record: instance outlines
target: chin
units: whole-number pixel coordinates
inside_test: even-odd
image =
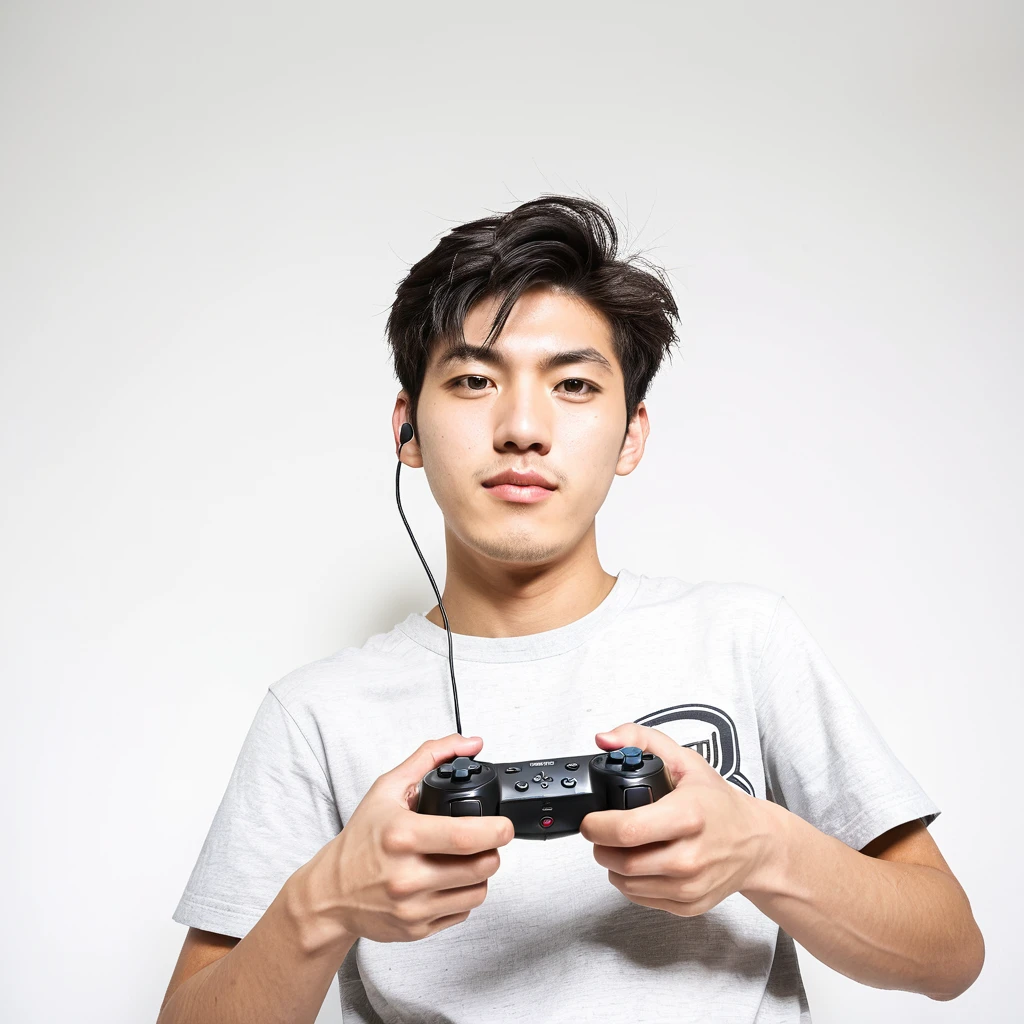
[[[552,538],[545,539],[519,533],[506,532],[498,535],[474,538],[470,546],[481,555],[495,561],[520,565],[538,565],[552,560],[565,553],[567,546],[564,541],[557,541]]]

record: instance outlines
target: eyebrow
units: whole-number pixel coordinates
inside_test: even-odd
[[[448,349],[438,360],[437,369],[442,372],[451,365],[458,362],[474,360],[500,368],[507,368],[509,362],[501,353],[488,347],[465,344],[456,344]],[[614,369],[608,359],[593,347],[554,352],[538,364],[542,371],[563,366],[584,363],[590,363],[601,367],[610,372]]]

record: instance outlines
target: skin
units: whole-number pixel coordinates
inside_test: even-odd
[[[615,352],[610,324],[586,303],[548,288],[535,288],[522,295],[490,351],[444,364],[445,350],[437,346],[430,358],[417,405],[417,436],[401,447],[401,461],[411,468],[425,468],[432,493],[444,515],[447,567],[443,600],[453,632],[490,637],[516,636],[557,628],[590,613],[607,595],[616,581],[598,562],[594,521],[615,476],[629,475],[640,462],[650,427],[644,402],[627,423],[623,374]],[[538,471],[558,487],[551,497],[537,504],[518,504],[493,497],[481,482],[509,468]],[[481,346],[500,300],[496,297],[472,308],[463,327],[468,346]],[[606,362],[580,361],[544,368],[544,361],[560,353],[590,349]],[[392,418],[397,452],[401,425],[411,419],[409,394],[401,391]],[[444,625],[437,606],[426,617],[440,626]]]
[[[639,464],[650,429],[644,403],[627,419],[623,378],[608,323],[584,302],[546,287],[524,292],[491,350],[445,363],[443,348],[432,352],[417,405],[417,436],[399,449],[404,465],[423,469],[445,519],[447,570],[443,599],[453,632],[488,637],[518,636],[550,630],[577,620],[598,606],[616,581],[598,562],[594,519],[616,475],[630,474]],[[657,730],[626,723],[595,738],[605,751],[630,744],[658,753],[673,775],[674,791],[647,808],[589,814],[580,829],[612,884],[634,903],[682,916],[700,915],[734,893],[742,894],[822,962],[861,983],[952,999],[972,984],[984,963],[984,943],[965,894],[921,822],[898,825],[857,852],[772,802],[752,798],[724,779],[699,755]],[[381,941],[412,941],[462,922],[485,899],[487,880],[499,867],[498,849],[513,839],[508,818],[435,818],[414,813],[416,785],[426,771],[458,754],[477,755],[483,740],[455,735],[426,742],[404,762],[377,780],[339,835],[290,877],[266,912],[242,940],[189,928],[157,1024],[314,1022],[339,965],[360,934]],[[481,482],[507,468],[538,471],[558,488],[538,504],[512,503],[487,492]],[[464,328],[468,345],[479,346],[489,329],[498,298],[471,309]],[[401,425],[410,420],[410,396],[402,391],[391,418],[397,452]],[[567,351],[588,351],[599,359],[546,362]],[[426,617],[444,625],[436,605]]]

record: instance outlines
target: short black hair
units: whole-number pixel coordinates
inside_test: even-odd
[[[678,339],[673,325],[680,317],[664,271],[638,255],[622,257],[618,254],[619,236],[609,210],[589,199],[547,193],[506,213],[465,223],[448,231],[431,252],[413,265],[399,285],[385,326],[397,376],[411,400],[411,417],[415,428],[415,410],[433,345],[442,339],[450,343],[464,343],[463,325],[470,308],[483,299],[504,296],[483,345],[488,345],[501,332],[516,300],[528,288],[546,284],[584,300],[610,321],[615,349],[624,376],[627,424],[634,416],[665,356]]]

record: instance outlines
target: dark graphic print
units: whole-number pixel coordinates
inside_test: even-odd
[[[755,795],[753,787],[740,771],[740,752],[736,727],[730,716],[722,710],[709,705],[693,703],[679,705],[650,713],[636,720],[636,724],[657,728],[667,723],[682,723],[671,732],[682,732],[689,736],[697,735],[701,738],[678,742],[683,746],[696,750],[726,779],[751,796]]]

